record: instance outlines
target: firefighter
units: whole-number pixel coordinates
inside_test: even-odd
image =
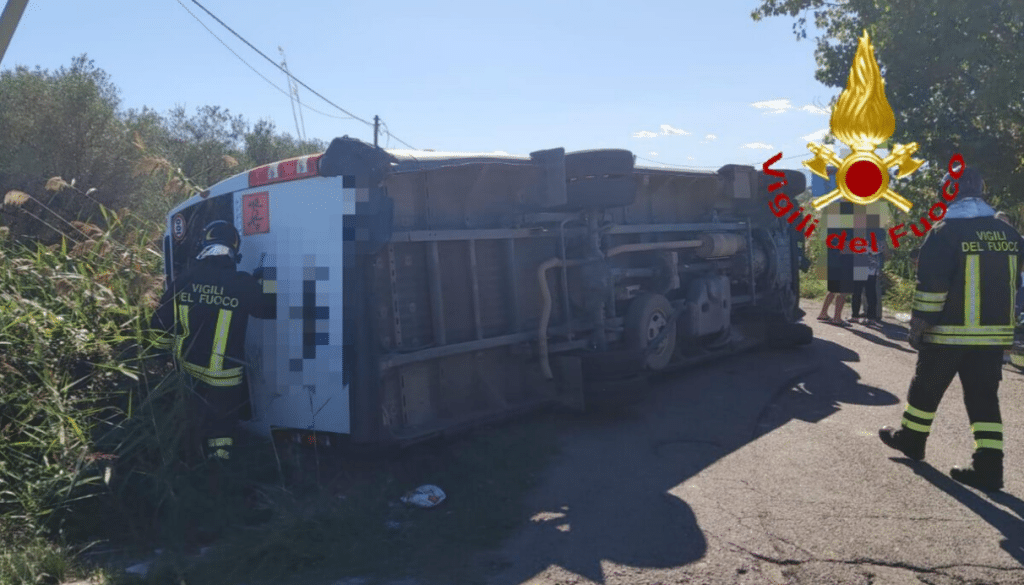
[[[926,442],[941,398],[955,375],[959,375],[974,439],[974,452],[971,465],[966,468],[954,467],[949,474],[957,481],[987,491],[999,491],[1003,485],[1003,428],[997,394],[1001,377],[1003,349],[1012,345],[1014,324],[1014,300],[1020,267],[1024,265],[1020,234],[1012,227],[994,217],[995,211],[984,200],[984,183],[979,172],[968,166],[959,178],[959,196],[948,208],[942,222],[934,226],[923,242],[917,263],[917,282],[908,342],[918,351],[916,370],[911,382],[900,428],[884,427],[879,431],[880,438],[888,446],[915,460],[924,459]],[[955,181],[948,173],[943,180],[943,188]]]
[[[248,390],[244,380],[244,345],[248,316],[266,319],[275,317],[275,296],[263,293],[261,282],[254,276],[235,268],[240,259],[240,235],[233,225],[225,221],[213,221],[204,228],[198,246],[197,262],[173,281],[166,290],[152,319],[151,328],[158,334],[154,344],[159,348],[171,350],[177,366],[186,374],[192,386],[190,406],[194,420],[190,421],[192,442],[202,441],[201,448],[208,459],[228,460],[235,441],[235,427],[248,403]]]

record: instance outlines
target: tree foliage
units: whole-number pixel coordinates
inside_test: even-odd
[[[166,211],[196,188],[204,188],[250,167],[327,149],[324,141],[297,141],[286,133],[278,133],[272,121],[259,119],[254,125],[220,105],[200,105],[191,114],[181,105],[163,114],[149,108],[120,110],[119,90],[107,74],[83,54],[57,71],[20,67],[0,73],[0,167],[0,195],[12,191],[48,194],[16,208],[6,207],[0,215],[0,223],[8,226],[14,236],[30,235],[52,244],[60,234],[45,222],[57,216],[102,223],[99,208],[129,209],[146,219],[161,221]],[[54,177],[63,177],[89,194],[88,198],[70,198],[65,190],[48,188]]]
[[[0,134],[4,139],[0,144],[0,192],[16,189],[28,192],[40,192],[52,176],[74,177],[78,183],[97,187],[91,195],[111,208],[124,206],[131,192],[131,176],[124,172],[132,158],[131,145],[123,140],[124,124],[117,115],[118,91],[107,75],[83,55],[72,60],[71,66],[51,72],[37,68],[34,72],[24,67],[0,73]],[[76,218],[98,210],[54,193],[46,203],[54,210]]]
[[[1024,181],[1024,3],[1019,0],[984,0],[970,3],[957,0],[914,0],[895,2],[880,0],[849,0],[833,2],[822,0],[763,0],[751,15],[756,20],[773,16],[794,17],[793,31],[798,40],[806,38],[810,21],[823,33],[816,38],[817,80],[831,87],[845,88],[859,37],[865,29],[869,32],[886,84],[886,95],[896,115],[896,143],[917,142],[921,147],[918,156],[931,162],[934,168],[943,168],[954,153],[962,153],[968,165],[979,167],[997,204],[1013,209],[1019,216],[1024,208],[1024,194],[1018,186]],[[923,174],[931,181],[926,188],[935,195],[934,175]]]

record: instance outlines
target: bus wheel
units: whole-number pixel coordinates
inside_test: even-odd
[[[649,353],[646,360],[647,368],[655,371],[664,369],[672,360],[676,341],[676,324],[668,322],[674,310],[670,303],[662,294],[644,293],[631,301],[624,322],[624,341],[629,349],[646,349],[652,340],[668,328],[669,330],[658,347]]]

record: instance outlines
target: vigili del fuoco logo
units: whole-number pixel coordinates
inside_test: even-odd
[[[917,170],[925,162],[911,157],[918,149],[918,143],[895,144],[890,154],[883,159],[874,152],[878,145],[886,141],[895,132],[895,117],[884,93],[884,83],[866,30],[859,42],[845,89],[841,94],[831,114],[830,125],[833,134],[851,149],[852,153],[841,159],[829,146],[813,143],[806,145],[815,158],[802,162],[810,171],[829,181],[828,166],[836,167],[836,189],[811,201],[811,206],[817,211],[842,198],[859,205],[867,205],[883,199],[905,212],[911,211],[912,203],[891,189],[889,169],[896,166],[896,179],[904,178]],[[791,214],[787,221],[792,224],[802,213],[805,208],[794,209],[794,202],[782,192],[768,203],[772,213],[778,217]],[[945,215],[946,204],[939,200],[921,220],[922,230],[915,223],[910,226],[915,235],[922,236],[932,227],[929,220],[938,221]],[[769,168],[782,157],[781,151],[761,166],[765,174],[783,179],[769,186],[769,191],[775,191],[786,184],[784,173]],[[808,214],[794,227],[808,238],[812,235],[819,221]],[[960,177],[965,167],[963,157],[957,153],[949,163],[950,174],[955,180]],[[894,247],[899,247],[898,238],[908,235],[903,223],[888,230]],[[858,253],[867,252],[867,243],[854,247],[853,242],[864,238],[852,238],[851,250]],[[948,182],[943,191],[943,200],[952,201],[958,189],[949,192]],[[871,250],[877,252],[877,243],[872,241]]]

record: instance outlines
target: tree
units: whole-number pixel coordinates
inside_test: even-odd
[[[793,29],[798,40],[806,38],[809,17],[823,34],[816,39],[817,80],[831,87],[845,88],[861,31],[868,30],[886,85],[886,95],[896,115],[896,131],[892,140],[902,143],[917,142],[921,147],[917,156],[931,162],[932,172],[921,173],[909,187],[935,198],[937,169],[944,169],[952,154],[961,153],[969,166],[980,168],[998,206],[1024,208],[1024,192],[1018,188],[1024,181],[1024,3],[1019,0],[985,0],[967,3],[956,0],[912,0],[897,2],[878,0],[849,0],[831,3],[824,0],[761,0],[761,5],[751,13],[754,21],[773,16],[795,17]]]
[[[253,166],[257,166],[293,157],[325,151],[327,145],[319,140],[296,141],[288,133],[280,134],[275,134],[275,125],[271,120],[262,119],[255,124],[251,132],[245,135],[245,148],[246,162]]]
[[[118,114],[119,92],[105,73],[83,54],[73,59],[70,66],[51,73],[37,67],[33,72],[23,66],[0,74],[0,174],[0,194],[12,189],[40,194],[51,177],[61,176],[94,190],[90,196],[111,208],[122,207],[132,198],[134,183],[129,171],[134,154],[130,143],[125,140],[125,127]],[[46,200],[50,208],[69,218],[87,219],[97,210],[93,205],[83,208],[81,199],[71,200],[54,191]],[[16,226],[15,233],[24,231]]]
[[[272,121],[262,119],[252,129],[245,119],[220,106],[202,105],[190,116],[181,105],[162,115],[148,108],[120,111],[119,90],[102,70],[84,55],[72,59],[71,65],[54,72],[20,67],[0,73],[0,200],[11,190],[33,195],[23,205],[0,207],[0,221],[9,227],[13,236],[31,235],[52,244],[60,233],[43,222],[62,221],[55,218],[99,222],[99,204],[117,210],[127,207],[144,218],[161,222],[169,209],[188,196],[248,168],[301,155],[323,152],[327,145],[319,140],[297,141],[286,133],[278,134]],[[73,190],[90,194],[87,198],[68,196]],[[76,186],[72,191],[61,186],[65,181]]]
[[[249,125],[241,115],[232,116],[228,109],[209,105],[196,108],[196,113],[189,118],[184,107],[178,106],[171,110],[168,117],[169,142],[166,146],[170,159],[178,165],[185,174],[203,186],[209,186],[241,170],[238,161],[244,149],[243,137]]]

